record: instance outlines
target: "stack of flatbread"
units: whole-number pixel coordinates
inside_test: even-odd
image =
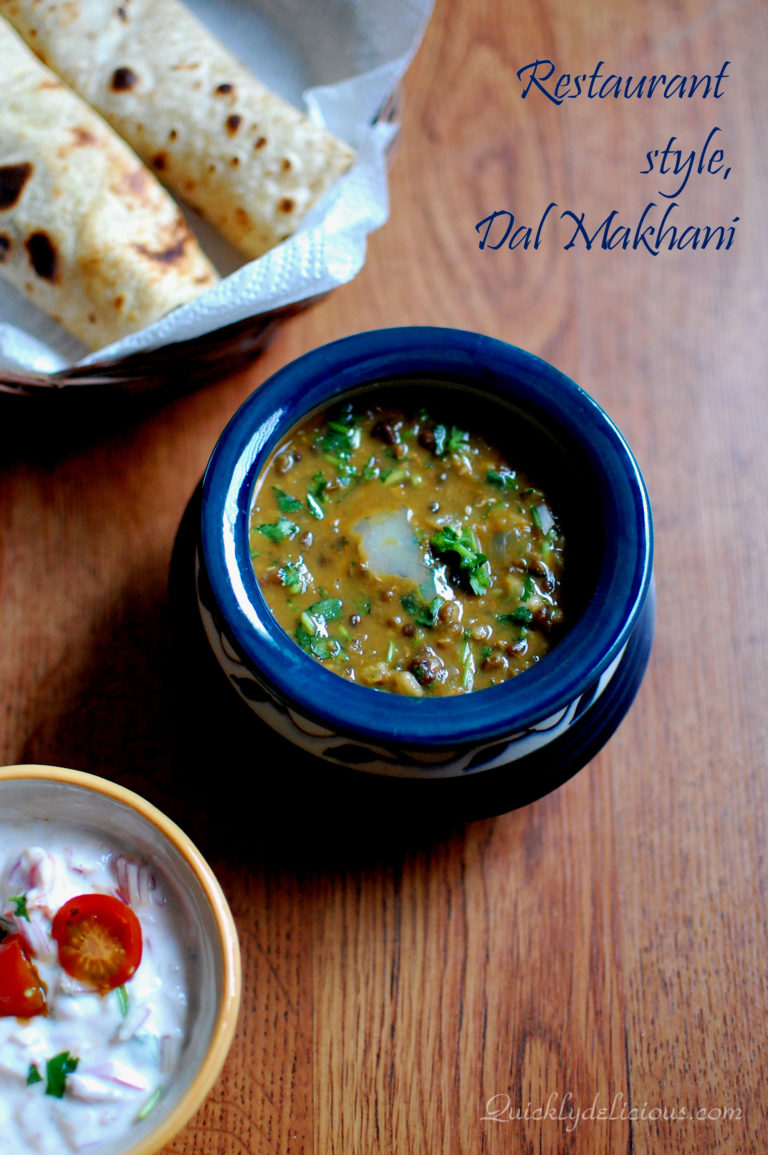
[[[214,285],[218,278],[164,186],[194,207],[248,258],[256,258],[292,234],[310,209],[353,162],[353,150],[260,84],[177,0],[124,0],[120,3],[86,0],[64,5],[56,0],[0,0],[0,272],[93,350],[144,327]]]

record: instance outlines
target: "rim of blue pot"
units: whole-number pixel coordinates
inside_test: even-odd
[[[631,450],[611,419],[583,389],[549,363],[513,345],[477,333],[436,327],[402,327],[365,332],[338,340],[303,355],[275,373],[242,404],[219,438],[203,478],[200,537],[202,559],[221,620],[247,665],[268,690],[290,708],[334,732],[384,745],[425,749],[466,746],[500,738],[543,721],[577,700],[621,654],[640,613],[651,581],[653,544],[651,512],[645,484]],[[250,559],[249,522],[254,487],[270,453],[306,415],[361,385],[389,382],[411,376],[455,383],[544,416],[549,427],[586,454],[597,479],[604,529],[604,549],[593,592],[579,618],[542,662],[503,684],[458,698],[411,698],[351,683],[306,654],[277,624],[260,591]]]

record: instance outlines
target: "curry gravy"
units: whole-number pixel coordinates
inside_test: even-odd
[[[370,403],[370,394],[359,403],[345,402],[300,424],[272,456],[258,482],[251,515],[250,542],[254,570],[267,603],[280,625],[306,652],[343,677],[370,687],[415,696],[454,695],[490,687],[526,670],[548,653],[564,622],[561,589],[565,543],[555,515],[542,492],[482,434],[442,417],[436,406],[408,411]]]

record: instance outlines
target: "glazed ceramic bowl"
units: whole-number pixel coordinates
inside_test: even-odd
[[[160,878],[166,905],[172,902],[186,970],[187,1022],[180,1056],[166,1090],[145,1119],[135,1122],[129,1131],[88,1148],[96,1155],[151,1155],[167,1144],[200,1106],[218,1076],[233,1037],[239,1004],[241,977],[238,938],[228,904],[210,867],[184,833],[156,808],[134,793],[99,777],[67,769],[44,766],[15,766],[0,768],[0,848],[11,828],[33,822],[39,837],[41,823],[54,831],[75,830],[111,842],[147,864]]]
[[[651,632],[652,527],[647,493],[636,462],[620,432],[592,398],[555,368],[523,350],[475,333],[439,328],[399,328],[359,334],[322,347],[283,368],[246,400],[219,438],[204,477],[197,537],[196,577],[198,608],[210,648],[235,693],[270,727],[316,756],[373,773],[417,777],[465,776],[516,763],[520,772],[529,760],[547,750],[556,764],[558,747],[580,733],[579,748],[586,758],[609,736],[634,696],[646,664]],[[457,697],[410,698],[350,683],[310,657],[277,625],[256,582],[249,554],[249,518],[255,484],[270,453],[305,416],[341,398],[400,385],[433,404],[443,394],[466,415],[467,424],[481,417],[520,466],[519,455],[532,461],[537,479],[557,510],[568,542],[569,629],[557,646],[536,666],[501,685]],[[605,697],[618,672],[618,695]],[[642,618],[642,646],[635,634]],[[570,750],[570,770],[579,761]]]

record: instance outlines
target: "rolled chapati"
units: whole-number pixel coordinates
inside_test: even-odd
[[[353,150],[269,90],[249,73],[178,0],[78,0],[69,4],[54,0],[0,0],[0,10],[44,61],[107,120],[170,189],[196,209],[242,252],[254,259],[292,234],[311,207],[353,163]]]
[[[32,54],[9,24],[0,16],[0,273],[93,351],[142,328],[211,287],[219,280],[172,198],[111,128]]]

